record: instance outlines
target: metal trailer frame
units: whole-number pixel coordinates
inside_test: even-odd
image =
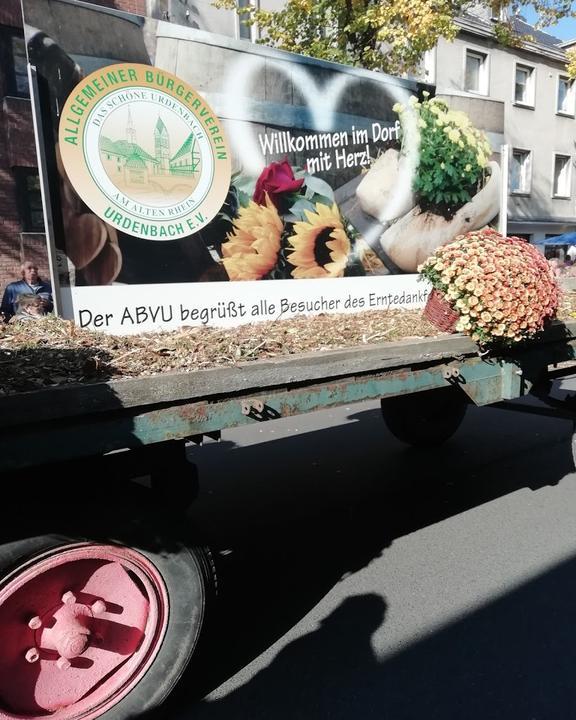
[[[396,342],[311,354],[280,357],[218,368],[40,390],[0,398],[0,471],[99,455],[122,449],[135,449],[171,441],[193,440],[200,443],[204,435],[215,437],[223,430],[375,398],[386,398],[457,386],[478,406],[492,405],[546,415],[576,417],[569,404],[549,397],[552,378],[576,372],[576,321],[554,323],[541,338],[505,356],[483,355],[469,338],[459,335]],[[509,402],[529,394],[544,402],[547,407]]]
[[[59,673],[92,666],[94,675],[76,671],[69,682],[82,693],[65,707],[68,717],[95,718],[94,708],[110,707],[105,715],[121,720],[161,702],[180,676],[196,649],[205,614],[218,586],[215,559],[196,534],[186,512],[197,493],[197,473],[186,457],[186,441],[201,442],[205,435],[217,437],[222,430],[374,398],[383,398],[383,417],[392,433],[406,442],[429,444],[446,440],[464,417],[467,403],[573,417],[570,399],[558,404],[550,394],[553,379],[575,372],[576,322],[553,324],[540,340],[501,357],[479,353],[478,347],[465,336],[455,335],[270,359],[199,371],[57,387],[0,397],[0,474],[7,482],[0,546],[0,622],[10,669],[1,679],[3,697],[14,697],[18,707],[37,707],[37,686],[28,679],[42,676],[48,706],[57,698]],[[146,599],[144,640],[120,656],[114,643],[142,617],[142,593]],[[549,405],[512,402],[528,393]],[[110,674],[108,659],[114,658],[112,687],[99,681]]]

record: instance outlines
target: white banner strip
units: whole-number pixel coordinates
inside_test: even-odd
[[[185,326],[232,327],[253,322],[270,321],[304,315],[351,313],[371,310],[412,309],[424,307],[430,288],[427,282],[419,281],[417,275],[389,275],[376,277],[353,277],[330,280],[301,280],[224,283],[219,282],[62,288],[63,317],[74,320],[80,327],[117,334],[131,334],[151,331],[172,330]]]

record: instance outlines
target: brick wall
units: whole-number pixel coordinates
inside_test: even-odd
[[[20,277],[19,266],[23,260],[28,259],[37,263],[41,276],[48,278],[49,273],[45,237],[42,233],[26,233],[22,231],[18,209],[17,190],[13,168],[17,166],[22,167],[36,167],[36,157],[29,100],[18,98],[6,98],[7,86],[4,69],[0,64],[0,267],[0,293],[2,293],[6,284]],[[20,0],[0,0],[0,27],[20,28],[22,24]],[[95,4],[141,15],[145,15],[146,0],[90,0]]]
[[[113,8],[140,15],[146,15],[145,0],[89,0],[94,4],[100,5],[106,7]]]
[[[20,4],[20,0],[0,0],[0,26],[18,27],[22,27],[22,17]],[[88,0],[94,4],[105,7],[117,9],[141,15],[146,15],[146,0]]]
[[[0,26],[17,27],[22,27],[22,14],[19,0],[3,0],[0,4]]]
[[[38,264],[41,275],[49,277],[45,237],[39,233],[22,233],[18,208],[17,187],[13,168],[17,167],[36,168],[36,158],[29,100],[21,98],[5,97],[0,108],[0,285],[0,289],[19,275],[19,266],[23,260],[30,259]]]

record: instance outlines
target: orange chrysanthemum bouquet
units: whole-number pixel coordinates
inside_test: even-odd
[[[250,195],[241,183],[233,186],[235,212],[229,219],[232,226],[220,248],[222,263],[230,280],[325,278],[364,274],[364,269],[355,251],[356,231],[342,216],[335,202],[332,188],[321,179],[301,171],[295,173],[287,161],[272,163],[264,169]]]
[[[480,344],[510,345],[532,338],[543,330],[546,323],[554,318],[558,307],[559,293],[558,287],[546,260],[533,245],[516,237],[504,237],[490,228],[458,236],[455,241],[439,248],[419,269],[422,276],[431,282],[433,289],[424,314],[442,329],[453,329],[467,334]]]

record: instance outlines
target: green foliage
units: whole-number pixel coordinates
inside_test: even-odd
[[[461,111],[450,110],[444,101],[426,98],[423,102],[418,102],[415,98],[411,98],[411,105],[417,116],[420,133],[420,153],[419,164],[414,182],[414,190],[417,195],[420,206],[425,210],[431,209],[448,216],[471,199],[485,182],[485,171],[491,152],[490,145],[484,133],[473,127],[467,115]],[[400,105],[394,105],[403,123],[405,113],[410,111]]]
[[[576,79],[576,50],[572,49],[567,51],[568,61],[567,66],[567,70],[569,75],[572,79]]]
[[[456,37],[458,30],[455,19],[475,3],[465,0],[288,0],[280,11],[270,11],[251,6],[239,8],[237,0],[213,0],[216,7],[236,10],[248,25],[257,24],[261,34],[260,43],[321,59],[399,74],[416,70],[423,53],[436,45],[440,37],[450,40]],[[576,16],[571,3],[566,0],[518,0],[512,3],[499,0],[488,3],[496,17],[504,7],[514,16],[527,6],[532,6],[540,16],[538,26],[548,26],[567,16]],[[521,40],[514,34],[511,23],[504,20],[495,25],[496,39],[506,45],[521,45]]]
[[[532,35],[526,35],[520,36],[515,32],[511,22],[507,21],[499,21],[494,24],[494,30],[497,41],[502,45],[513,48],[521,48],[526,41],[533,41],[534,39]]]

